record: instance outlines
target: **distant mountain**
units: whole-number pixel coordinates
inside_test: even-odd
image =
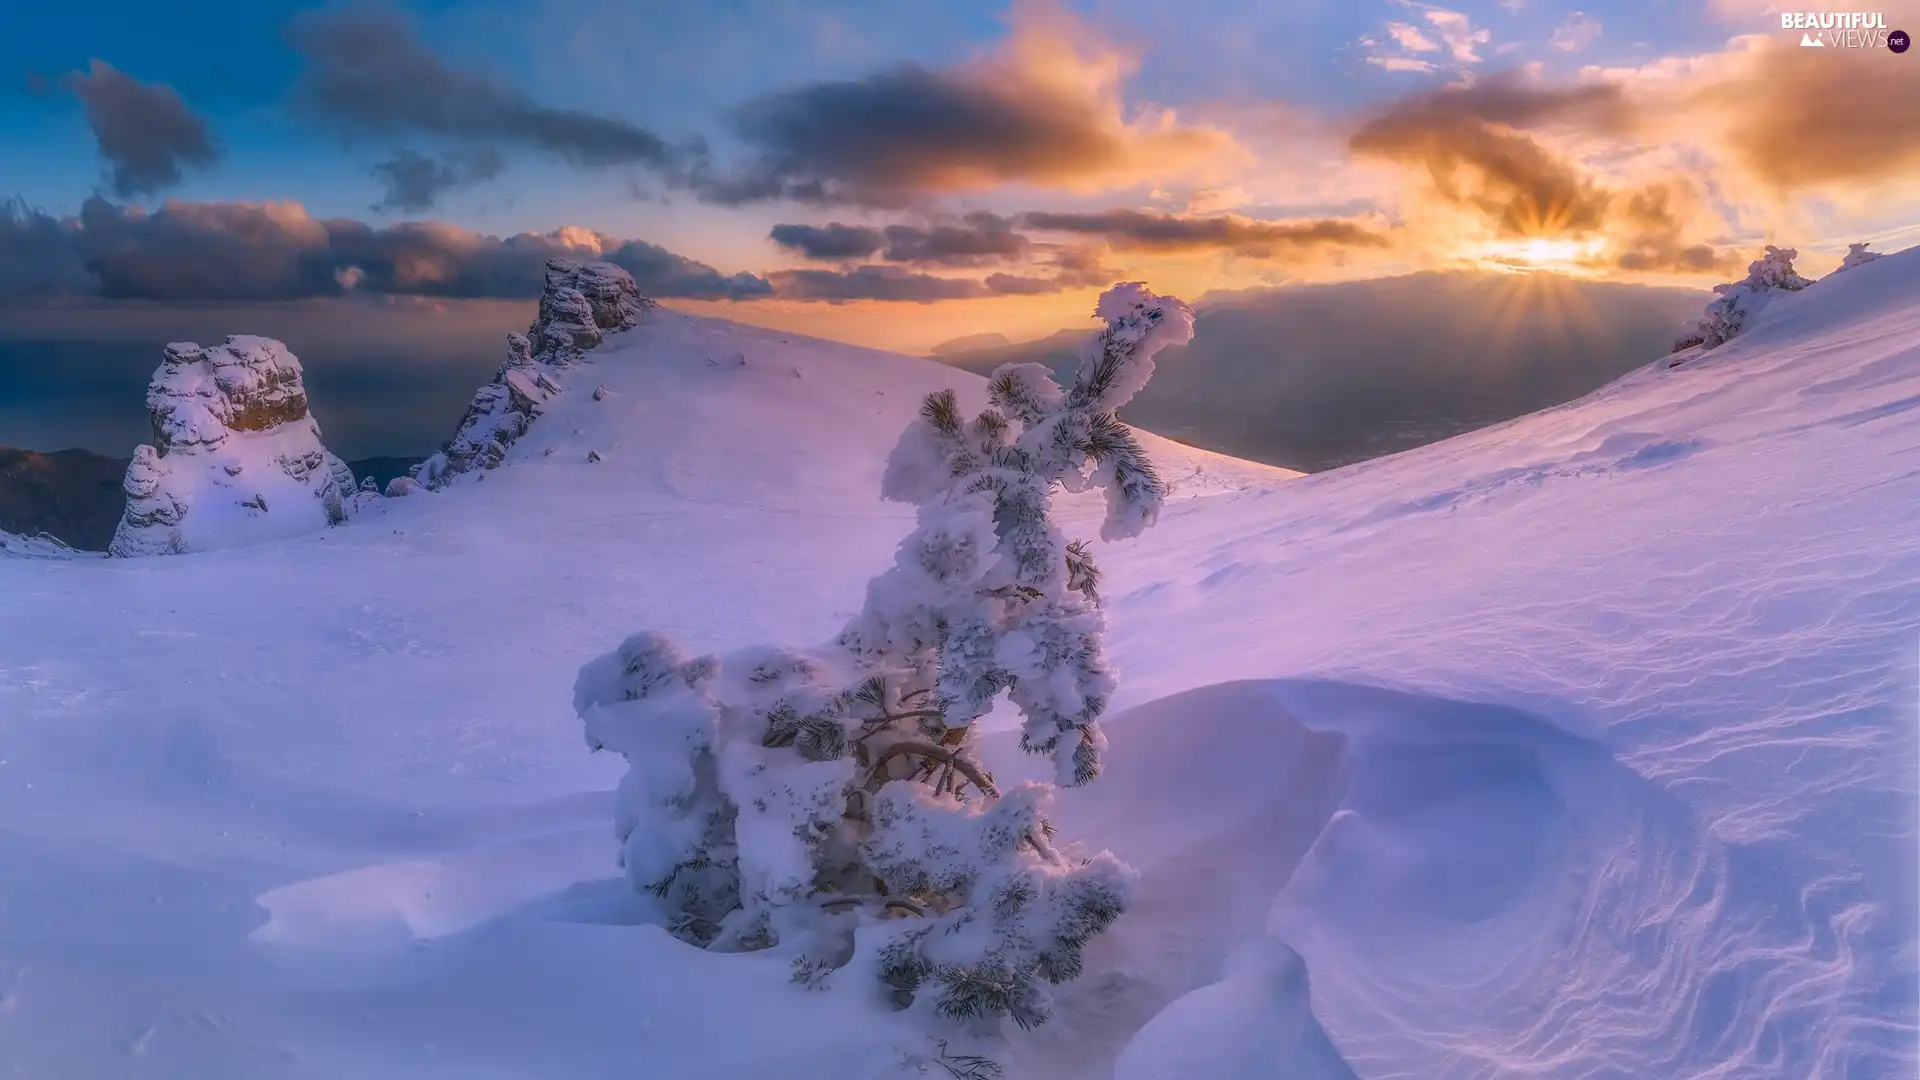
[[[1005,335],[997,332],[987,332],[960,337],[937,345],[930,350],[929,355],[936,358],[954,354],[1008,346],[1014,343]]]
[[[1424,273],[1393,278],[1242,293],[1199,305],[1194,343],[1162,354],[1154,382],[1121,412],[1130,423],[1211,450],[1304,471],[1317,471],[1401,451],[1572,400],[1668,352],[1677,325],[1698,313],[1707,296],[1701,292],[1579,280],[1544,274]],[[1065,331],[1039,341],[949,352],[938,359],[980,374],[1009,361],[1041,363],[1058,372],[1071,368],[1087,332]]]
[[[105,551],[124,511],[125,498],[122,484],[130,459],[105,456],[79,448],[46,453],[0,446],[0,531],[30,538],[44,532],[72,547],[88,551]],[[357,479],[371,475],[383,488],[390,479],[403,474],[422,458],[384,456],[347,462]]]
[[[112,538],[125,502],[121,485],[128,462],[77,449],[46,453],[0,447],[0,531],[30,537],[45,532],[76,548],[103,552]]]

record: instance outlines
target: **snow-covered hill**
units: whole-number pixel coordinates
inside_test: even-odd
[[[1122,692],[1109,725],[1109,774],[1059,807],[1062,829],[1109,847],[1144,872],[1137,905],[1093,947],[1054,1024],[994,1051],[1013,1077],[1874,1077],[1915,1070],[1920,676],[1920,251],[1906,251],[1776,301],[1741,337],[1676,369],[1655,364],[1576,403],[1416,451],[1304,479],[1166,444],[1152,446],[1183,493],[1145,536],[1102,552]],[[625,917],[608,822],[617,762],[587,755],[569,704],[576,669],[638,627],[667,629],[701,650],[830,636],[909,526],[908,509],[877,502],[882,459],[925,390],[967,377],[935,364],[659,312],[596,351],[499,469],[375,507],[344,527],[272,544],[161,559],[0,560],[0,1069],[29,1077],[943,1077],[935,1046],[850,987],[803,991],[777,954],[705,955]],[[1091,536],[1099,509],[1083,505],[1071,520]]]

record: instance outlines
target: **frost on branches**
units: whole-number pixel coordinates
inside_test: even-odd
[[[1850,243],[1848,252],[1835,272],[1845,271],[1882,258],[1881,253],[1875,253],[1866,250],[1869,244],[1865,242]]]
[[[1039,364],[1004,365],[989,382],[989,408],[968,420],[950,390],[930,395],[894,450],[882,483],[885,498],[919,504],[918,526],[898,547],[894,565],[870,582],[864,607],[832,645],[816,649],[754,648],[725,658],[692,656],[663,634],[641,633],[582,669],[574,698],[591,747],[621,752],[630,764],[615,803],[623,866],[634,887],[661,898],[676,936],[712,950],[792,949],[797,980],[816,985],[822,972],[859,962],[903,1008],[912,1004],[953,1020],[1004,1017],[1029,1028],[1050,1016],[1048,986],[1077,976],[1083,946],[1122,913],[1134,873],[1108,852],[1089,853],[1058,841],[1046,816],[1055,786],[1028,782],[1003,791],[975,758],[975,723],[1004,695],[1023,716],[1022,748],[1051,758],[1061,784],[1083,785],[1100,775],[1104,742],[1098,724],[1116,685],[1104,651],[1098,568],[1089,548],[1064,536],[1052,517],[1054,489],[1105,491],[1105,539],[1129,538],[1155,522],[1167,489],[1116,410],[1146,385],[1158,350],[1192,338],[1191,309],[1131,282],[1106,292],[1095,314],[1107,321],[1064,390]]]
[[[1698,346],[1710,349],[1726,342],[1746,328],[1777,294],[1801,290],[1813,282],[1794,271],[1793,262],[1798,250],[1768,245],[1762,258],[1751,263],[1747,278],[1739,282],[1718,285],[1713,288],[1719,298],[1710,303],[1691,329],[1674,342],[1674,352]]]

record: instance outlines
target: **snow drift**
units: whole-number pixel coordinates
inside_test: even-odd
[[[607,627],[661,626],[703,653],[832,634],[914,519],[874,498],[896,436],[928,392],[949,386],[975,410],[986,386],[934,364],[665,312],[596,349],[495,469],[429,497],[384,500],[352,527],[180,560],[0,560],[0,1069],[28,1076],[501,1077],[901,1078],[949,1075],[983,1053],[1015,1080],[1216,1077],[1842,1080],[1913,1075],[1920,1062],[1920,912],[1916,634],[1920,621],[1920,253],[1910,249],[1776,297],[1738,336],[1674,369],[1658,361],[1578,402],[1393,457],[1303,478],[1146,442],[1177,488],[1153,530],[1100,551],[1119,689],[1106,717],[1106,773],[1054,807],[1061,831],[1112,851],[1140,873],[1126,915],[1093,942],[1048,1026],[1010,1040],[938,1035],[881,1006],[858,980],[792,983],[785,953],[709,954],[672,939],[611,873],[613,763],[586,754],[564,705],[583,661],[607,649]],[[981,752],[1005,785],[1048,765],[1019,753],[1013,716]],[[1075,532],[1097,531],[1103,506],[1062,499]]]
[[[155,443],[137,447],[124,481],[127,505],[108,552],[122,557],[200,551],[292,536],[343,522],[354,509],[355,482],[349,468],[322,445],[319,426],[310,414],[299,361],[282,343],[266,338],[236,335],[206,349],[192,343],[169,344],[147,392]]]

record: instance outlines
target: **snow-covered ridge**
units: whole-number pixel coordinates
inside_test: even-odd
[[[350,470],[322,444],[318,424],[310,414],[299,361],[280,341],[236,334],[217,346],[169,343],[146,396],[155,442],[137,447],[124,480],[128,506],[108,551],[120,557],[201,551],[293,535],[343,522],[353,510],[354,482]]]

